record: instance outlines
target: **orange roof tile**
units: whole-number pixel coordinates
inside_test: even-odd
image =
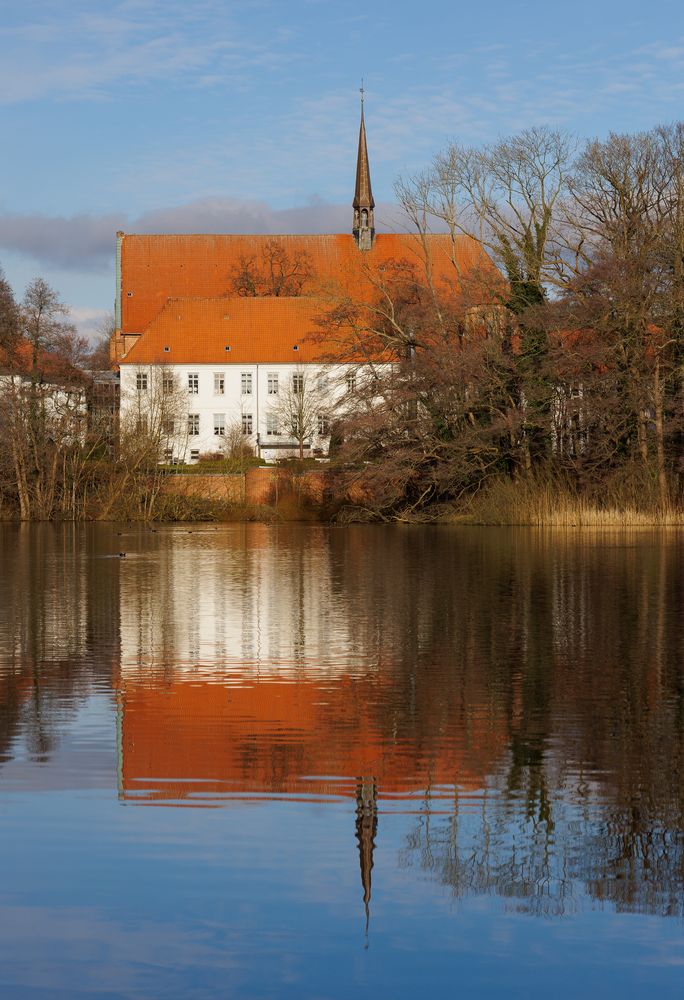
[[[368,282],[363,270],[376,268],[389,261],[407,259],[422,267],[424,259],[421,243],[416,236],[405,234],[378,234],[372,250],[360,252],[351,234],[324,235],[146,235],[131,234],[122,236],[121,289],[122,333],[142,333],[164,306],[168,298],[200,297],[209,298],[234,294],[232,279],[243,258],[260,257],[269,242],[277,241],[291,258],[306,252],[315,276],[304,290],[308,294],[321,293],[333,285],[358,295]],[[435,282],[458,282],[458,276],[480,267],[493,272],[493,266],[480,244],[466,237],[458,237],[454,244],[448,234],[436,234],[427,238],[431,267]]]
[[[317,319],[323,315],[328,303],[320,299],[301,297],[193,298],[170,299],[137,342],[132,347],[120,364],[210,364],[303,363],[326,360],[336,349],[333,345],[310,339],[317,331]]]

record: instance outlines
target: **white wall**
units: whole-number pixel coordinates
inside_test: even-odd
[[[267,414],[276,410],[279,404],[279,395],[268,395],[268,376],[277,373],[280,393],[291,383],[293,374],[305,373],[307,389],[316,386],[319,373],[327,378],[327,388],[320,392],[321,409],[327,411],[330,418],[342,412],[347,391],[347,374],[358,370],[358,365],[289,364],[159,365],[141,366],[123,361],[120,366],[121,380],[121,414],[123,421],[129,413],[144,409],[146,394],[151,402],[164,373],[173,375],[175,386],[175,404],[178,414],[185,408],[184,420],[190,414],[199,414],[199,435],[188,436],[186,426],[179,428],[173,442],[174,457],[188,462],[196,460],[190,452],[206,453],[219,451],[225,438],[214,433],[214,416],[223,413],[227,429],[232,424],[241,424],[243,414],[252,416],[252,433],[245,437],[256,451],[259,442],[261,457],[268,462],[296,450],[296,444],[281,421],[280,434],[275,436],[267,432]],[[314,436],[311,442],[312,448],[327,454],[330,437]],[[148,389],[140,393],[136,390],[137,373],[148,373]],[[197,394],[188,393],[188,376],[191,372],[198,374],[199,386]],[[224,374],[224,394],[214,393],[214,374]],[[252,375],[252,393],[242,393],[242,374]]]

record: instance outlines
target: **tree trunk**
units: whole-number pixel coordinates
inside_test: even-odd
[[[653,386],[655,418],[656,450],[659,493],[659,500],[662,510],[667,507],[669,498],[665,454],[664,429],[664,412],[663,389],[660,368],[660,358],[658,357],[655,365]]]

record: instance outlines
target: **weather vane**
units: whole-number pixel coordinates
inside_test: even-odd
[[[360,90],[361,98],[361,102],[363,108],[365,91],[364,88],[363,79],[362,77]]]

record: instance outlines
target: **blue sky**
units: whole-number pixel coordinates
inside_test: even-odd
[[[30,278],[41,273],[60,291],[84,329],[112,306],[114,231],[347,231],[353,187],[360,78],[365,77],[369,151],[380,224],[392,227],[392,184],[398,175],[422,168],[449,139],[478,144],[535,123],[566,127],[581,137],[646,128],[681,117],[684,106],[684,4],[670,0],[577,0],[571,5],[528,0],[465,3],[452,0],[350,2],[346,0],[115,0],[26,0],[20,5],[0,0],[0,263],[19,295]]]

